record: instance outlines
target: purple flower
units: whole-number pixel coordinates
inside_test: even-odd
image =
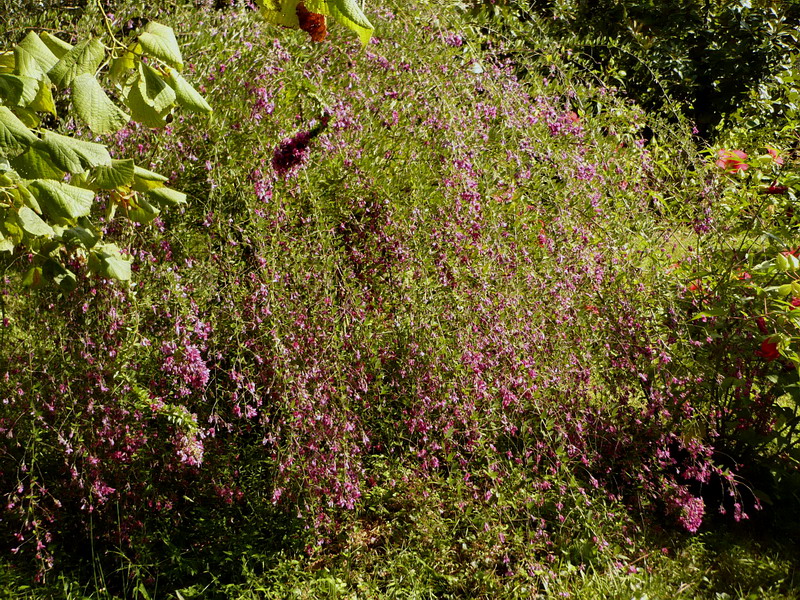
[[[279,176],[284,177],[289,176],[307,160],[309,153],[308,147],[312,137],[311,132],[307,131],[301,131],[291,138],[284,139],[275,149],[272,160],[272,166]]]
[[[687,531],[694,533],[699,529],[702,524],[705,510],[705,502],[700,498],[691,496],[687,495],[679,500],[681,507],[681,513],[678,519]]]

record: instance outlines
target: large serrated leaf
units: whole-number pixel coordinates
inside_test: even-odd
[[[108,75],[111,81],[123,85],[130,76],[131,72],[135,67],[135,57],[134,53],[129,51],[112,60],[110,64]]]
[[[54,234],[53,228],[44,221],[32,210],[26,206],[19,208],[17,215],[18,222],[22,229],[32,236],[39,237],[52,237]]]
[[[160,214],[160,210],[156,207],[152,205],[145,199],[140,196],[135,199],[137,201],[131,203],[125,212],[128,219],[143,224],[148,223],[156,218]]]
[[[5,237],[12,240],[15,245],[20,243],[23,238],[23,232],[17,222],[14,214],[8,214],[8,210],[4,216],[3,214],[3,220],[0,224],[0,228],[2,230]]]
[[[90,256],[90,266],[96,272],[104,276],[122,281],[126,281],[130,280],[131,274],[131,262],[122,257],[120,251],[116,245],[108,243],[97,244],[92,252]]]
[[[84,227],[78,226],[66,229],[61,234],[61,239],[67,247],[81,246],[87,249],[93,248],[98,242],[100,238],[97,233]]]
[[[274,24],[295,29],[299,27],[299,21],[296,10],[300,0],[255,0],[260,9],[260,13],[265,20]]]
[[[33,111],[28,108],[23,108],[15,107],[15,113],[16,115],[24,125],[30,129],[35,129],[39,127],[41,123],[41,118]]]
[[[155,183],[152,185],[148,187],[156,187],[168,181],[167,177],[158,173],[153,172],[137,165],[134,170],[135,177],[139,180]]]
[[[256,4],[259,6],[262,17],[268,22],[285,27],[294,28],[299,28],[299,20],[297,16],[297,6],[300,0],[256,0]]]
[[[90,172],[89,186],[96,189],[104,189],[109,190],[119,188],[123,186],[130,185],[134,182],[134,173],[135,167],[133,159],[125,160],[112,160],[111,166],[105,166],[97,167]]]
[[[35,99],[39,89],[39,82],[34,78],[25,76],[8,74],[0,74],[0,98],[7,105],[13,105],[22,107],[26,107]]]
[[[48,76],[59,89],[69,87],[77,76],[87,73],[94,75],[97,71],[105,56],[105,50],[101,42],[94,37],[77,45],[67,52],[48,72]]]
[[[163,128],[166,124],[166,116],[170,113],[170,108],[162,113],[157,112],[151,105],[147,103],[143,97],[138,85],[134,84],[130,89],[127,95],[124,99],[126,106],[130,109],[132,119],[148,127],[157,128]]]
[[[9,238],[4,237],[2,233],[0,233],[0,252],[13,252],[15,244],[13,240]]]
[[[140,63],[139,68],[140,76],[136,84],[146,104],[150,106],[158,113],[162,113],[170,109],[174,104],[176,100],[176,93],[172,88],[161,76],[158,72],[148,65]]]
[[[7,108],[0,105],[0,155],[4,155],[9,156],[18,154],[39,140],[30,129]]]
[[[152,189],[163,187],[168,180],[165,176],[150,171],[136,165],[134,172],[134,183],[131,188],[136,191],[145,193]]]
[[[359,37],[363,46],[368,44],[372,35],[374,28],[361,9],[359,3],[355,0],[306,0],[305,4],[308,11],[329,16],[347,27],[356,33]]]
[[[47,32],[43,32],[38,35],[42,41],[47,47],[59,60],[65,56],[74,46]]]
[[[86,216],[90,213],[94,198],[94,192],[60,182],[44,179],[38,179],[28,183],[28,188],[36,197],[44,212],[54,220],[64,222],[72,222],[79,217]]]
[[[24,184],[20,183],[15,190],[17,194],[18,198],[20,198],[23,204],[38,214],[42,214],[42,209],[34,195],[30,192]]]
[[[367,18],[356,0],[304,0],[305,7],[310,12],[328,16],[341,23],[358,34],[363,46],[368,43],[372,35],[374,28]],[[286,27],[298,28],[300,24],[297,15],[297,6],[301,0],[256,0],[262,16],[269,22]]]
[[[59,58],[44,42],[37,34],[31,31],[26,36],[16,47],[23,49],[34,58],[43,72],[46,73],[58,62]]]
[[[178,103],[187,111],[203,114],[212,112],[212,108],[206,101],[201,94],[176,71],[169,68],[167,80],[169,84],[174,90],[176,94]]]
[[[56,116],[56,108],[53,96],[52,94],[51,83],[48,77],[45,74],[39,82],[39,89],[33,102],[27,106],[28,109],[36,112],[45,112]]]
[[[98,134],[114,133],[126,126],[130,117],[114,104],[108,97],[93,74],[86,73],[76,77],[72,84],[72,96],[73,104],[78,115],[88,126],[93,133]]]
[[[15,66],[15,74],[23,76],[30,77],[37,80],[41,79],[47,72],[30,52],[18,45],[14,48]]]
[[[35,144],[36,148],[47,152],[55,165],[62,170],[72,173],[81,173],[88,169],[99,166],[111,166],[111,158],[105,146],[98,144],[65,136],[51,132],[45,131],[42,139]]]
[[[131,278],[131,263],[128,261],[120,257],[111,256],[103,259],[103,274],[111,278],[121,281],[129,281]]]
[[[144,27],[143,32],[138,37],[139,42],[146,53],[178,69],[183,69],[183,64],[182,55],[173,31],[170,27],[151,21]]]
[[[161,206],[173,206],[182,204],[186,204],[186,194],[166,187],[158,187],[148,190],[147,195],[150,201]]]
[[[77,286],[77,278],[73,272],[65,268],[63,264],[50,256],[45,262],[42,268],[42,274],[44,278],[53,280],[58,285],[66,292],[72,292]]]
[[[4,51],[0,53],[0,73],[13,73],[15,68],[15,57],[13,51]]]
[[[23,177],[27,179],[50,179],[59,180],[63,179],[65,172],[55,166],[47,153],[41,150],[31,147],[23,153],[9,161],[12,167]]]
[[[22,285],[26,287],[36,288],[40,286],[42,282],[42,266],[33,266],[25,275],[22,281]]]

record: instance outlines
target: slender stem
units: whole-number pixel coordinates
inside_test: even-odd
[[[101,0],[95,0],[95,3],[102,16],[104,25],[107,33],[111,39],[112,44],[114,48],[126,49],[126,47],[123,43],[118,40],[112,28],[112,24],[106,12],[101,3]]]

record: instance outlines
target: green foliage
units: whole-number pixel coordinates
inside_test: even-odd
[[[794,61],[798,51],[796,32],[800,11],[795,3],[772,4],[739,0],[734,2],[691,0],[675,0],[656,2],[635,0],[590,2],[551,0],[513,0],[505,2],[483,2],[478,0],[472,3],[486,27],[498,27],[516,51],[532,51],[540,49],[544,38],[550,47],[566,54],[589,72],[598,74],[607,85],[620,87],[648,111],[666,110],[684,115],[692,121],[706,140],[716,137],[715,127],[749,100],[747,96],[763,94],[763,88],[783,65]],[[786,80],[789,89],[797,88]]]
[[[358,0],[256,0],[262,15],[268,22],[291,28],[300,28],[301,24],[298,15],[298,5],[304,4],[307,11],[321,15],[329,16],[353,31],[359,36],[362,45],[366,46],[371,38],[374,28],[363,12]]]
[[[119,213],[141,224],[153,220],[161,208],[185,203],[185,195],[164,186],[166,179],[135,166],[132,160],[114,160],[104,144],[57,132],[44,124],[42,113],[58,118],[56,98],[69,93],[71,111],[96,135],[114,134],[126,127],[132,118],[150,127],[164,127],[176,106],[203,115],[211,112],[211,107],[178,71],[183,68],[182,55],[172,29],[151,21],[127,47],[113,37],[110,50],[95,36],[72,45],[48,33],[29,32],[20,43],[0,55],[0,251],[11,254],[24,250],[36,256],[24,280],[34,287],[50,275],[67,291],[75,286],[74,268],[85,265],[91,274],[127,282],[131,273],[129,260],[114,243],[102,242],[102,233],[90,220],[101,202],[105,204],[108,219]],[[106,79],[130,115],[111,99],[99,79]]]
[[[16,235],[64,246],[101,277],[137,278],[131,287],[97,286],[55,259],[27,266],[19,244],[7,272],[22,271],[29,285],[50,278],[75,291],[68,297],[46,287],[30,292],[9,276],[0,290],[0,487],[4,509],[0,532],[13,560],[0,567],[0,587],[15,596],[83,598],[600,598],[789,598],[796,594],[796,548],[790,545],[793,519],[749,511],[756,525],[739,539],[699,531],[737,527],[715,511],[757,498],[791,508],[798,470],[790,461],[797,439],[795,283],[794,165],[783,145],[776,158],[757,144],[738,145],[757,157],[699,151],[688,129],[643,110],[601,84],[543,33],[536,53],[478,36],[456,5],[391,2],[369,14],[378,27],[368,49],[318,43],[268,26],[240,4],[216,12],[178,3],[157,19],[193,33],[175,38],[156,25],[105,52],[95,89],[50,94],[55,112],[79,100],[100,110],[93,127],[112,126],[121,111],[170,128],[129,127],[103,144],[71,129],[26,125],[30,115],[9,104],[0,131],[11,150],[4,185],[20,193],[8,226]],[[30,52],[62,60],[72,49],[40,33]],[[139,6],[121,1],[106,24],[112,30],[139,13]],[[214,125],[168,112],[173,104],[201,113],[215,105]],[[32,83],[8,79],[9,98],[32,98]],[[206,101],[184,84],[187,71],[209,88]],[[787,540],[787,545],[747,542],[753,531]],[[763,408],[773,429],[745,420]],[[773,468],[771,487],[758,478],[764,465]],[[136,251],[135,263],[108,242]]]

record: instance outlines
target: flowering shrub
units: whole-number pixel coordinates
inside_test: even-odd
[[[8,264],[2,290],[3,322],[0,361],[0,484],[5,506],[1,530],[13,555],[37,560],[44,578],[77,539],[94,549],[83,565],[101,563],[123,589],[130,564],[138,565],[144,588],[187,585],[214,565],[232,580],[242,571],[238,547],[253,554],[304,551],[317,561],[363,532],[369,548],[391,544],[403,527],[448,558],[447,589],[465,596],[484,571],[547,588],[563,561],[577,568],[619,569],[634,558],[638,522],[697,532],[720,509],[741,520],[755,502],[743,484],[744,469],[724,463],[719,452],[740,441],[756,453],[778,429],[792,383],[795,266],[784,248],[742,246],[730,255],[710,241],[787,213],[792,192],[781,152],[727,151],[704,161],[685,146],[661,147],[644,139],[645,115],[611,89],[587,84],[551,55],[531,66],[540,76],[522,79],[502,48],[476,55],[461,20],[422,26],[398,3],[374,15],[384,26],[366,47],[310,44],[305,35],[267,30],[247,12],[206,13],[207,27],[187,41],[192,67],[217,111],[213,130],[190,118],[174,120],[167,135],[131,127],[118,145],[159,168],[194,199],[182,210],[159,215],[146,232],[137,222],[108,221],[106,235],[132,250],[135,285],[128,289],[79,277],[71,297],[47,289],[26,292],[12,275],[28,265]],[[424,531],[416,516],[452,527],[440,536]],[[793,434],[785,433],[782,457],[793,450]]]

